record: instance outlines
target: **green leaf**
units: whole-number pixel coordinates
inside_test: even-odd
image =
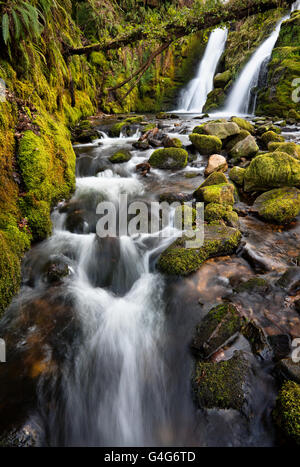
[[[14,20],[15,30],[15,39],[19,39],[21,32],[21,23],[15,11],[16,10],[12,10],[12,15]]]
[[[3,16],[2,21],[2,34],[4,42],[7,45],[10,40],[10,31],[9,26],[10,26],[9,22],[9,18],[7,13],[6,12]]]

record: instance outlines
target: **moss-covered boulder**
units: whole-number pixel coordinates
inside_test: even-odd
[[[229,360],[216,363],[212,363],[197,361],[195,367],[194,374],[192,378],[192,384],[195,401],[200,408],[209,408],[232,409],[242,411],[247,399],[247,395],[245,389],[250,366],[249,362],[243,352],[235,352],[234,356]]]
[[[229,153],[232,158],[236,161],[240,160],[242,158],[250,158],[256,155],[259,149],[255,139],[252,135],[250,135],[245,138],[237,143],[231,150]]]
[[[233,205],[235,201],[234,196],[234,186],[230,183],[224,183],[224,184],[204,186],[205,187],[199,187],[194,194],[196,199],[205,203],[205,204],[212,203],[216,203],[226,205]]]
[[[182,206],[178,206],[175,210],[174,219],[174,224],[176,228],[181,229],[189,230],[194,228],[196,224],[197,213],[196,209],[191,206],[185,205],[180,205]]]
[[[221,184],[228,183],[228,181],[226,177],[223,172],[213,172],[213,173],[209,175],[206,179],[195,191],[193,195],[196,197],[197,197],[196,193],[199,188],[202,188],[206,186],[217,185]]]
[[[219,153],[222,147],[222,142],[218,137],[214,136],[195,134],[197,133],[192,133],[189,137],[189,138],[192,143],[201,154],[205,155],[209,155],[217,153]]]
[[[231,70],[227,70],[221,73],[217,73],[214,78],[214,87],[217,88],[224,88],[231,79],[232,78],[232,74]]]
[[[268,145],[268,150],[271,152],[277,151],[278,152],[284,152],[296,158],[296,159],[300,159],[300,145],[297,144],[293,142],[270,142]]]
[[[238,125],[236,123],[232,122],[211,122],[204,124],[201,128],[202,134],[204,134],[218,137],[221,140],[227,139],[229,137],[237,135],[240,133],[240,129]]]
[[[119,137],[121,132],[124,129],[122,128],[129,127],[131,123],[132,124],[137,124],[141,123],[144,119],[144,117],[142,116],[131,116],[121,121],[116,123],[111,127],[109,131],[109,135],[112,137]]]
[[[279,393],[276,403],[276,407],[273,413],[275,423],[288,440],[300,446],[300,385],[291,381],[287,381],[282,387]]]
[[[300,384],[300,362],[296,363],[290,358],[285,358],[281,360],[280,360],[277,365],[277,371],[283,379],[286,379],[291,380],[299,384]]]
[[[159,258],[157,266],[160,271],[172,275],[187,275],[199,269],[203,262],[211,257],[230,254],[234,252],[240,242],[241,234],[238,230],[230,227],[211,225],[204,225],[204,242],[203,246],[195,248],[186,248],[186,241],[191,240],[184,236],[178,239],[163,252]]]
[[[241,130],[239,134],[231,138],[227,141],[225,143],[225,148],[227,152],[230,152],[236,144],[243,140],[248,136],[250,135],[250,132],[245,130]]]
[[[242,186],[244,181],[245,169],[238,166],[234,166],[229,172],[229,177],[232,181],[238,185]]]
[[[163,139],[162,143],[165,148],[169,148],[173,147],[176,148],[180,148],[182,147],[182,143],[180,139],[178,138],[171,138],[168,136],[167,136]]]
[[[195,335],[192,342],[192,348],[200,358],[208,358],[222,346],[234,337],[235,337],[242,327],[244,323],[244,319],[242,318],[234,305],[229,303],[223,303],[211,309],[201,322],[200,324],[196,326]]]
[[[276,151],[276,152],[260,155],[254,158],[246,169],[244,179],[244,187],[245,191],[266,191],[273,188],[277,188],[286,186],[293,186],[297,187],[300,186],[300,161],[285,153]]]
[[[261,139],[264,144],[267,149],[270,142],[283,142],[286,140],[280,135],[279,135],[273,131],[267,131],[261,135]]]
[[[232,120],[234,122],[240,127],[240,129],[247,131],[252,134],[255,134],[255,128],[251,123],[244,119],[239,117],[233,117]]]
[[[215,88],[217,89],[213,89],[207,96],[207,99],[205,104],[203,107],[202,111],[204,112],[208,112],[212,110],[220,108],[220,106],[224,103],[226,98],[226,94],[223,89],[219,88]]]
[[[159,149],[153,152],[149,159],[150,165],[155,168],[166,169],[178,169],[183,168],[187,165],[188,155],[187,151],[183,149],[179,148],[166,148],[162,149]]]
[[[289,224],[300,212],[300,190],[294,187],[285,187],[271,190],[260,195],[254,202],[253,209],[257,210],[258,214],[268,221],[280,224]]]
[[[232,206],[228,205],[225,206],[221,204],[215,203],[210,203],[205,207],[204,214],[204,218],[206,222],[211,223],[219,220],[223,220],[226,224],[232,227],[239,227],[239,219],[237,213],[232,210]]]
[[[124,163],[129,161],[131,158],[132,157],[130,152],[126,150],[119,150],[111,156],[109,157],[109,161],[114,164]]]

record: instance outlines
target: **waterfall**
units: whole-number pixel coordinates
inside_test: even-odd
[[[227,29],[216,28],[210,35],[205,51],[204,55],[199,65],[196,77],[189,82],[186,88],[182,90],[179,100],[177,112],[201,112],[209,93],[213,88],[213,80],[219,60],[224,50],[228,33]]]
[[[274,30],[271,34],[258,48],[253,54],[248,62],[243,69],[240,75],[234,85],[229,95],[225,105],[224,113],[229,114],[248,114],[251,110],[251,91],[258,85],[261,68],[265,62],[269,62],[272,52],[278,38],[280,32],[281,24],[290,17],[290,15],[286,15],[278,22]],[[300,4],[299,0],[292,5],[291,12],[299,8]]]

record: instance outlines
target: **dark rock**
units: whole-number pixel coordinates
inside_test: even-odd
[[[298,292],[300,291],[300,267],[289,267],[285,272],[278,281],[278,285],[284,289],[289,295],[294,295]]]
[[[257,324],[250,320],[244,328],[242,332],[244,336],[249,342],[251,346],[252,352],[257,355],[264,359],[270,359],[272,355],[271,349],[268,343],[267,338],[262,328],[260,328]]]
[[[189,193],[180,193],[164,192],[159,195],[159,202],[161,202],[165,201],[169,203],[178,202],[183,203],[187,201],[189,201],[193,199],[193,195]]]
[[[145,176],[149,173],[151,169],[151,165],[146,161],[141,163],[137,165],[136,166],[136,171],[140,173],[140,175]]]
[[[52,284],[55,283],[59,282],[65,277],[69,275],[69,268],[67,263],[66,263],[62,260],[57,260],[54,262],[48,263],[47,267],[46,278],[47,276],[47,281]]]
[[[295,301],[294,304],[296,310],[300,315],[300,299],[299,299]]]
[[[132,144],[132,146],[137,149],[140,150],[145,150],[150,149],[150,145],[148,141],[149,140],[140,141],[140,140],[136,142]]]
[[[280,334],[278,335],[272,335],[267,338],[269,343],[272,348],[275,360],[280,360],[287,357],[290,353],[291,349],[291,340],[288,334]]]
[[[279,361],[276,368],[279,375],[284,379],[291,380],[299,384],[300,384],[300,362],[298,363],[293,362],[291,358],[286,358]]]

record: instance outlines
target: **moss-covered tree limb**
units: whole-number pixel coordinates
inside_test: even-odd
[[[232,0],[224,5],[218,4],[214,8],[208,7],[207,11],[203,7],[203,11],[197,14],[192,14],[185,19],[184,24],[176,20],[166,24],[161,30],[156,32],[155,39],[158,41],[164,41],[175,40],[190,34],[194,32],[210,28],[229,21],[240,20],[249,16],[283,6],[290,6],[295,0]],[[107,52],[105,51],[115,50],[128,45],[133,44],[141,40],[153,39],[153,31],[147,26],[141,25],[127,33],[109,41],[105,41],[87,46],[76,48],[65,46],[65,55],[85,55],[96,51]]]

